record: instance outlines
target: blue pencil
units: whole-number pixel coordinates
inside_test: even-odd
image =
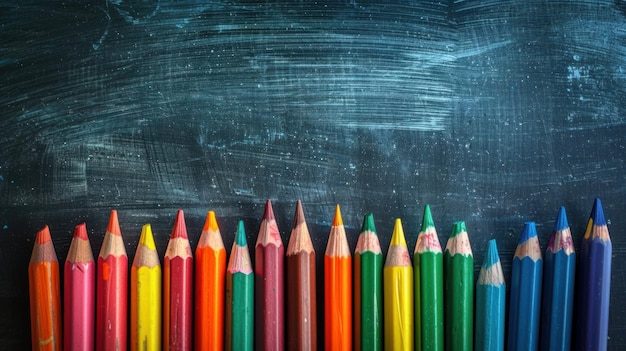
[[[576,322],[577,328],[577,339],[576,346],[577,350],[607,350],[611,265],[612,246],[600,199],[596,199],[592,210],[582,242],[580,254],[578,287],[576,304],[577,314]]]
[[[495,239],[491,239],[488,243],[487,249],[482,266],[480,270],[476,288],[476,303],[475,350],[494,351],[499,351],[504,350],[505,298],[506,289],[504,277],[499,257]]]
[[[561,207],[555,223],[555,227],[546,250],[545,259],[543,291],[543,303],[541,325],[541,332],[540,349],[547,351],[570,350],[571,342],[571,333],[575,272],[575,252],[564,206]]]
[[[542,258],[534,222],[526,222],[518,244],[512,264],[512,273],[510,299],[508,344],[507,351],[536,350],[538,346],[539,336],[539,325],[541,298],[542,270]]]

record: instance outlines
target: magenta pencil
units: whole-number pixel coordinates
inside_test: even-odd
[[[91,350],[94,346],[95,300],[95,291],[96,269],[94,258],[87,234],[85,222],[75,227],[74,233],[64,266],[64,351],[81,350]]]

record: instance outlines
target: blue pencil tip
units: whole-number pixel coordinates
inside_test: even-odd
[[[487,249],[484,258],[483,263],[483,267],[486,268],[490,267],[495,264],[499,262],[499,256],[495,239],[491,239],[488,243]]]
[[[529,239],[537,236],[535,222],[529,221],[524,224],[524,228],[519,240],[519,244],[521,244],[525,242]]]
[[[594,225],[601,226],[606,225],[606,222],[601,202],[599,198],[596,198],[594,203],[590,217],[590,218],[593,222]]]
[[[567,229],[569,226],[566,214],[565,207],[561,205],[556,221],[554,231],[561,231]]]

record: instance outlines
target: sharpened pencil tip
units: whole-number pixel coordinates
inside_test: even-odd
[[[406,246],[406,241],[402,226],[401,219],[397,218],[395,221],[394,229],[390,243],[390,247],[392,245],[401,245]]]
[[[215,213],[214,211],[210,211],[207,213],[207,217],[204,224],[203,231],[211,230],[212,231],[216,231],[219,229],[218,226]]]
[[[155,244],[153,235],[150,224],[146,224],[142,227],[142,231],[140,236],[139,243],[143,245],[152,250],[156,250],[156,246]]]
[[[35,242],[38,244],[43,244],[51,241],[51,235],[49,229],[49,228],[46,224],[41,230],[37,232]]]
[[[332,225],[333,226],[339,226],[343,225],[343,222],[340,210],[340,206],[337,204],[336,206],[334,218]]]
[[[590,219],[592,219],[594,225],[599,226],[603,226],[607,224],[605,218],[601,202],[599,198],[596,198],[594,202],[594,203],[590,217]]]
[[[461,233],[466,232],[466,226],[464,221],[459,221],[454,223],[452,229],[450,237],[454,237]]]
[[[247,245],[246,232],[245,234],[244,224],[243,220],[239,220],[236,234],[235,241],[238,246],[242,247]]]
[[[369,213],[364,216],[364,218],[361,232],[363,232],[368,231],[373,233],[376,234],[376,230],[374,222],[374,218],[372,213]]]
[[[177,214],[171,235],[171,238],[179,238],[188,239],[188,237],[184,218],[184,214],[182,210],[178,210]]]
[[[80,223],[82,224],[77,225],[74,230],[73,238],[78,238],[82,240],[88,240],[88,237],[85,223]]]
[[[434,227],[434,223],[431,212],[430,207],[427,203],[424,208],[423,220],[421,230],[423,232],[425,232],[427,228]]]
[[[488,244],[487,249],[483,262],[483,267],[486,268],[490,267],[500,261],[495,238],[488,241]]]
[[[274,213],[273,210],[270,199],[269,198],[266,202],[264,213],[262,219],[267,221],[270,220],[275,219]]]
[[[565,207],[561,206],[556,220],[555,225],[554,231],[561,231],[567,229],[569,226],[566,214]]]
[[[535,222],[531,221],[527,222],[525,222],[524,227],[524,228],[520,237],[518,244],[521,244],[525,242],[531,238],[536,237],[537,235]]]
[[[301,200],[297,200],[296,204],[296,208],[293,223],[293,227],[291,228],[295,229],[299,224],[305,223],[305,218],[303,210],[303,208]]]
[[[107,232],[119,236],[121,236],[121,232],[119,224],[117,212],[116,210],[112,210],[110,216],[107,228]]]

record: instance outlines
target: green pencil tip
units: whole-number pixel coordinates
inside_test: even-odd
[[[238,223],[237,231],[235,239],[237,245],[241,247],[245,246],[248,244],[247,243],[243,220],[240,220]]]
[[[467,232],[466,227],[464,221],[458,221],[460,222],[455,222],[453,225],[450,237],[453,237],[463,232]]]
[[[427,203],[424,208],[424,212],[422,225],[421,232],[425,232],[427,228],[434,227],[434,223],[431,212],[430,207]]]
[[[364,216],[364,218],[361,232],[369,231],[375,233],[376,235],[376,232],[373,215],[372,213],[369,213]]]

